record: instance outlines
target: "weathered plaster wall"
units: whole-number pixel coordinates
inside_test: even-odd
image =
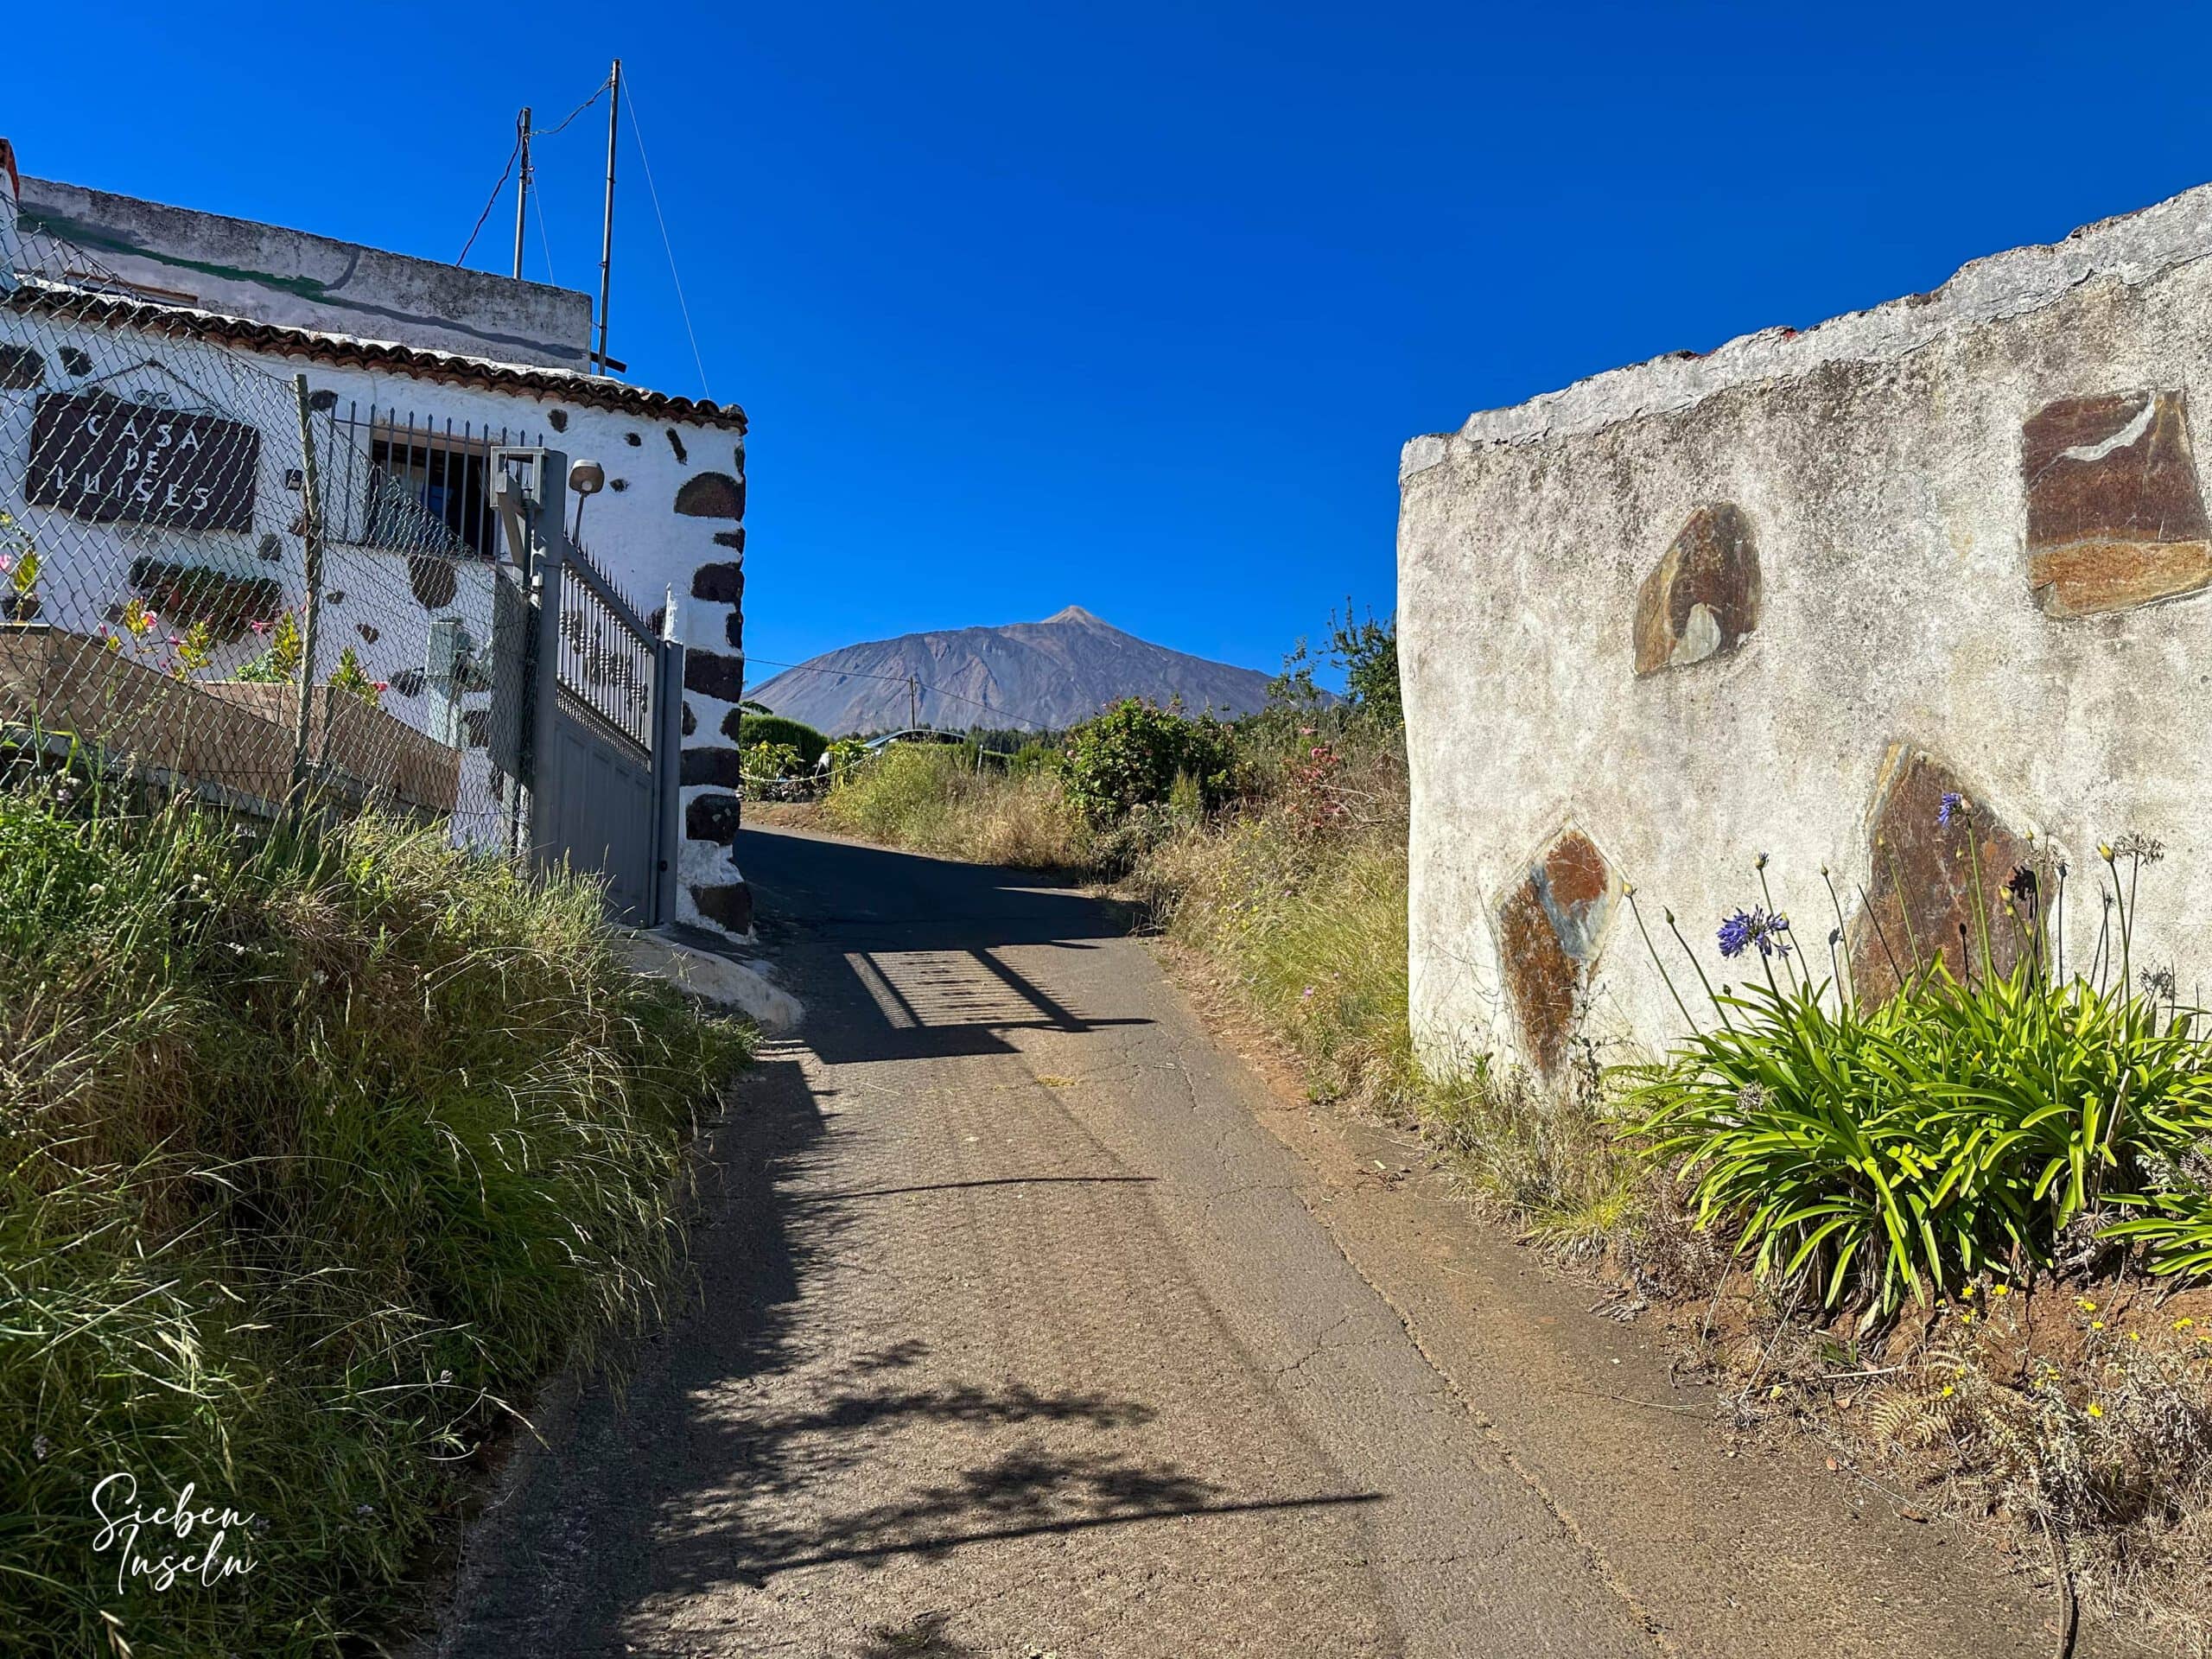
[[[229,315],[516,363],[580,370],[588,369],[593,302],[585,294],[378,250],[298,231],[164,205],[43,179],[22,179],[21,228],[26,233],[44,233],[87,252],[107,270],[159,298]]]
[[[1943,288],[1796,334],[1783,329],[1608,374],[1408,445],[1402,467],[1400,639],[1413,769],[1412,993],[1416,1036],[1431,1063],[1497,1049],[1556,1073],[1587,1038],[1611,1058],[1666,1044],[1682,1023],[1639,939],[1620,886],[1630,880],[1655,932],[1669,906],[1716,982],[1753,970],[1720,962],[1713,931],[1725,912],[1760,901],[1757,853],[1800,942],[1825,973],[1834,918],[1819,871],[1834,870],[1863,982],[1882,978],[1882,938],[1859,917],[1864,887],[1891,940],[1910,923],[1925,950],[1970,920],[1964,848],[1975,836],[1992,890],[2033,845],[2069,860],[2068,936],[2085,946],[2097,929],[2098,842],[2133,830],[2164,841],[2167,859],[2144,878],[2145,931],[2189,995],[2212,976],[2212,553],[2194,449],[2212,412],[2212,188],[1967,268]],[[1955,789],[1974,806],[1974,828],[1936,824],[1941,797]]]

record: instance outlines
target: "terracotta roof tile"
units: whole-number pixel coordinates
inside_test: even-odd
[[[553,368],[510,364],[461,354],[241,318],[142,298],[29,279],[3,302],[11,309],[38,312],[105,327],[130,327],[185,335],[261,353],[356,367],[391,370],[421,379],[556,397],[570,404],[745,433],[747,419],[739,405],[665,394],[613,379]]]

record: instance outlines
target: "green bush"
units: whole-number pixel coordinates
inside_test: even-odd
[[[1213,804],[1227,791],[1234,753],[1230,729],[1211,716],[1192,718],[1134,697],[1122,702],[1070,733],[1061,772],[1069,798],[1085,821],[1096,826],[1115,823],[1136,808],[1163,804],[1170,798],[1179,774],[1191,777],[1205,804]]]
[[[756,782],[788,779],[798,775],[812,763],[804,761],[800,750],[789,743],[760,741],[753,744],[743,751],[743,771],[748,781]]]
[[[1826,1306],[1864,1302],[1872,1314],[1894,1312],[1908,1295],[1924,1300],[1993,1268],[2051,1262],[2061,1238],[2080,1232],[2143,1243],[2156,1268],[2178,1272],[2211,1266],[2201,1182],[2190,1173],[2212,1143],[2212,1048],[2195,1014],[2131,983],[2125,966],[2109,984],[2049,971],[2038,933],[2011,973],[1960,983],[1939,961],[1910,975],[1903,988],[1867,1009],[1799,969],[1784,922],[1759,911],[1739,913],[1723,927],[1724,950],[1759,946],[1767,983],[1713,996],[1718,1026],[1693,1035],[1630,1093],[1652,1158],[1678,1163],[1701,1223],[1732,1230],[1761,1275],[1810,1280]],[[2116,956],[2133,926],[2122,896]]]
[[[745,1037],[626,971],[591,885],[454,851],[442,831],[365,818],[337,830],[241,830],[174,807],[147,814],[19,789],[0,793],[0,1501],[1,1655],[327,1655],[359,1646],[465,1495],[470,1452],[547,1369],[655,1314],[677,1249],[678,1175],[696,1107],[741,1059]],[[209,1587],[118,1586],[116,1553],[93,1554],[90,1488],[128,1471],[149,1503],[181,1488],[259,1517],[228,1541],[255,1568]]]
[[[833,741],[827,734],[807,724],[784,716],[741,711],[736,741],[739,747],[748,752],[760,744],[786,745],[796,751],[805,768],[813,768]]]

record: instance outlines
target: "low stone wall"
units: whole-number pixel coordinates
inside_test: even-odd
[[[1802,951],[1824,976],[1834,954],[1878,991],[1911,954],[1979,955],[1976,862],[1999,967],[2018,933],[2002,909],[2015,869],[2037,871],[2035,902],[2050,903],[2064,862],[2069,954],[2087,960],[2101,917],[2098,843],[2132,831],[2164,842],[2165,860],[2145,874],[2137,965],[2172,966],[2186,1002],[2212,968],[2212,874],[2203,807],[2212,779],[2212,539],[2192,448],[2212,410],[2198,381],[2212,337],[2212,186],[2129,216],[1967,266],[1942,289],[1798,332],[1779,329],[1607,374],[1406,447],[1400,532],[1401,652],[1412,758],[1412,996],[1416,1039],[1431,1064],[1503,1052],[1554,1077],[1584,1056],[1618,1060],[1662,1047],[1682,1026],[1624,900],[1628,881],[1687,992],[1696,982],[1661,925],[1669,907],[1716,983],[1753,969],[1719,956],[1714,931],[1724,913],[1764,901],[1756,855]]]

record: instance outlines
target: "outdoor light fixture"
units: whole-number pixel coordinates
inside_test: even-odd
[[[606,481],[605,468],[596,461],[581,459],[571,464],[568,476],[569,486],[577,498],[577,506],[569,539],[575,540],[580,531],[586,499],[603,489]]]

